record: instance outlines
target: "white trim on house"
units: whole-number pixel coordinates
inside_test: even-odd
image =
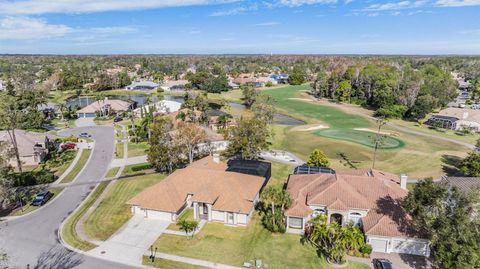
[[[372,245],[374,252],[387,253],[397,253],[424,256],[428,257],[430,254],[430,250],[428,241],[423,239],[410,238],[388,237],[373,235],[366,235],[366,242]]]

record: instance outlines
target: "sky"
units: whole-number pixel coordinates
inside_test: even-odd
[[[480,0],[446,0],[388,1],[366,0],[265,0],[259,1],[237,0],[23,0],[0,0],[0,54],[203,54],[480,54]]]

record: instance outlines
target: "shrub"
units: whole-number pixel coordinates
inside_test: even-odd
[[[366,253],[367,255],[367,256],[371,254],[373,250],[372,246],[370,244],[366,244],[364,245],[360,248],[360,252],[365,255]]]
[[[151,169],[153,167],[152,164],[148,163],[142,163],[144,164],[139,164],[131,167],[131,170],[134,172],[136,172],[144,170]]]
[[[71,135],[72,136],[68,136],[63,138],[63,142],[77,142],[79,141],[78,137]]]
[[[379,108],[375,113],[375,117],[395,118],[399,118],[403,117],[403,116],[407,110],[407,107],[402,105],[391,105],[391,106]]]
[[[55,179],[55,177],[53,173],[47,170],[42,170],[38,171],[18,172],[17,172],[9,174],[8,176],[12,178],[14,183],[15,188],[16,187],[23,186],[31,186],[41,184],[45,184],[53,182]]]

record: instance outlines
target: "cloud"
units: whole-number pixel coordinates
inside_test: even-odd
[[[437,6],[444,7],[457,7],[472,6],[476,6],[480,5],[480,0],[438,0],[436,3]]]
[[[41,19],[32,18],[26,17],[12,17],[8,16],[0,19],[0,40],[17,40],[40,39],[64,36],[66,34],[72,32],[73,29],[65,25],[57,24],[59,25],[52,24],[48,24],[45,20]]]
[[[272,21],[270,22],[266,22],[262,23],[254,24],[254,26],[273,26],[281,24],[279,23],[281,22]]]
[[[305,5],[322,4],[333,4],[337,3],[337,0],[281,0],[276,4],[291,7],[297,7]]]
[[[27,15],[53,13],[81,13],[98,12],[111,11],[132,10],[156,8],[161,8],[176,7],[198,5],[219,4],[233,2],[237,0],[138,0],[134,1],[130,0],[104,0],[100,1],[96,0],[24,0],[16,1],[0,0],[0,14],[19,15]]]
[[[379,4],[373,4],[365,8],[364,11],[386,11],[404,9],[409,9],[418,8],[423,6],[427,4],[427,1],[423,0],[419,0],[417,1],[409,1],[391,2]]]
[[[100,34],[123,34],[136,32],[138,29],[133,27],[123,26],[115,26],[113,27],[99,27],[87,29],[87,31],[88,31]]]
[[[224,16],[235,15],[246,12],[248,9],[244,7],[238,7],[233,9],[217,11],[210,14],[210,16],[216,16],[214,17]]]

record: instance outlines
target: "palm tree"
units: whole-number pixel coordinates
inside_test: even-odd
[[[277,187],[275,186],[267,186],[263,191],[261,195],[261,199],[266,208],[269,205],[271,207],[272,215],[272,227],[275,227],[275,205],[278,201],[279,199],[279,191]]]

